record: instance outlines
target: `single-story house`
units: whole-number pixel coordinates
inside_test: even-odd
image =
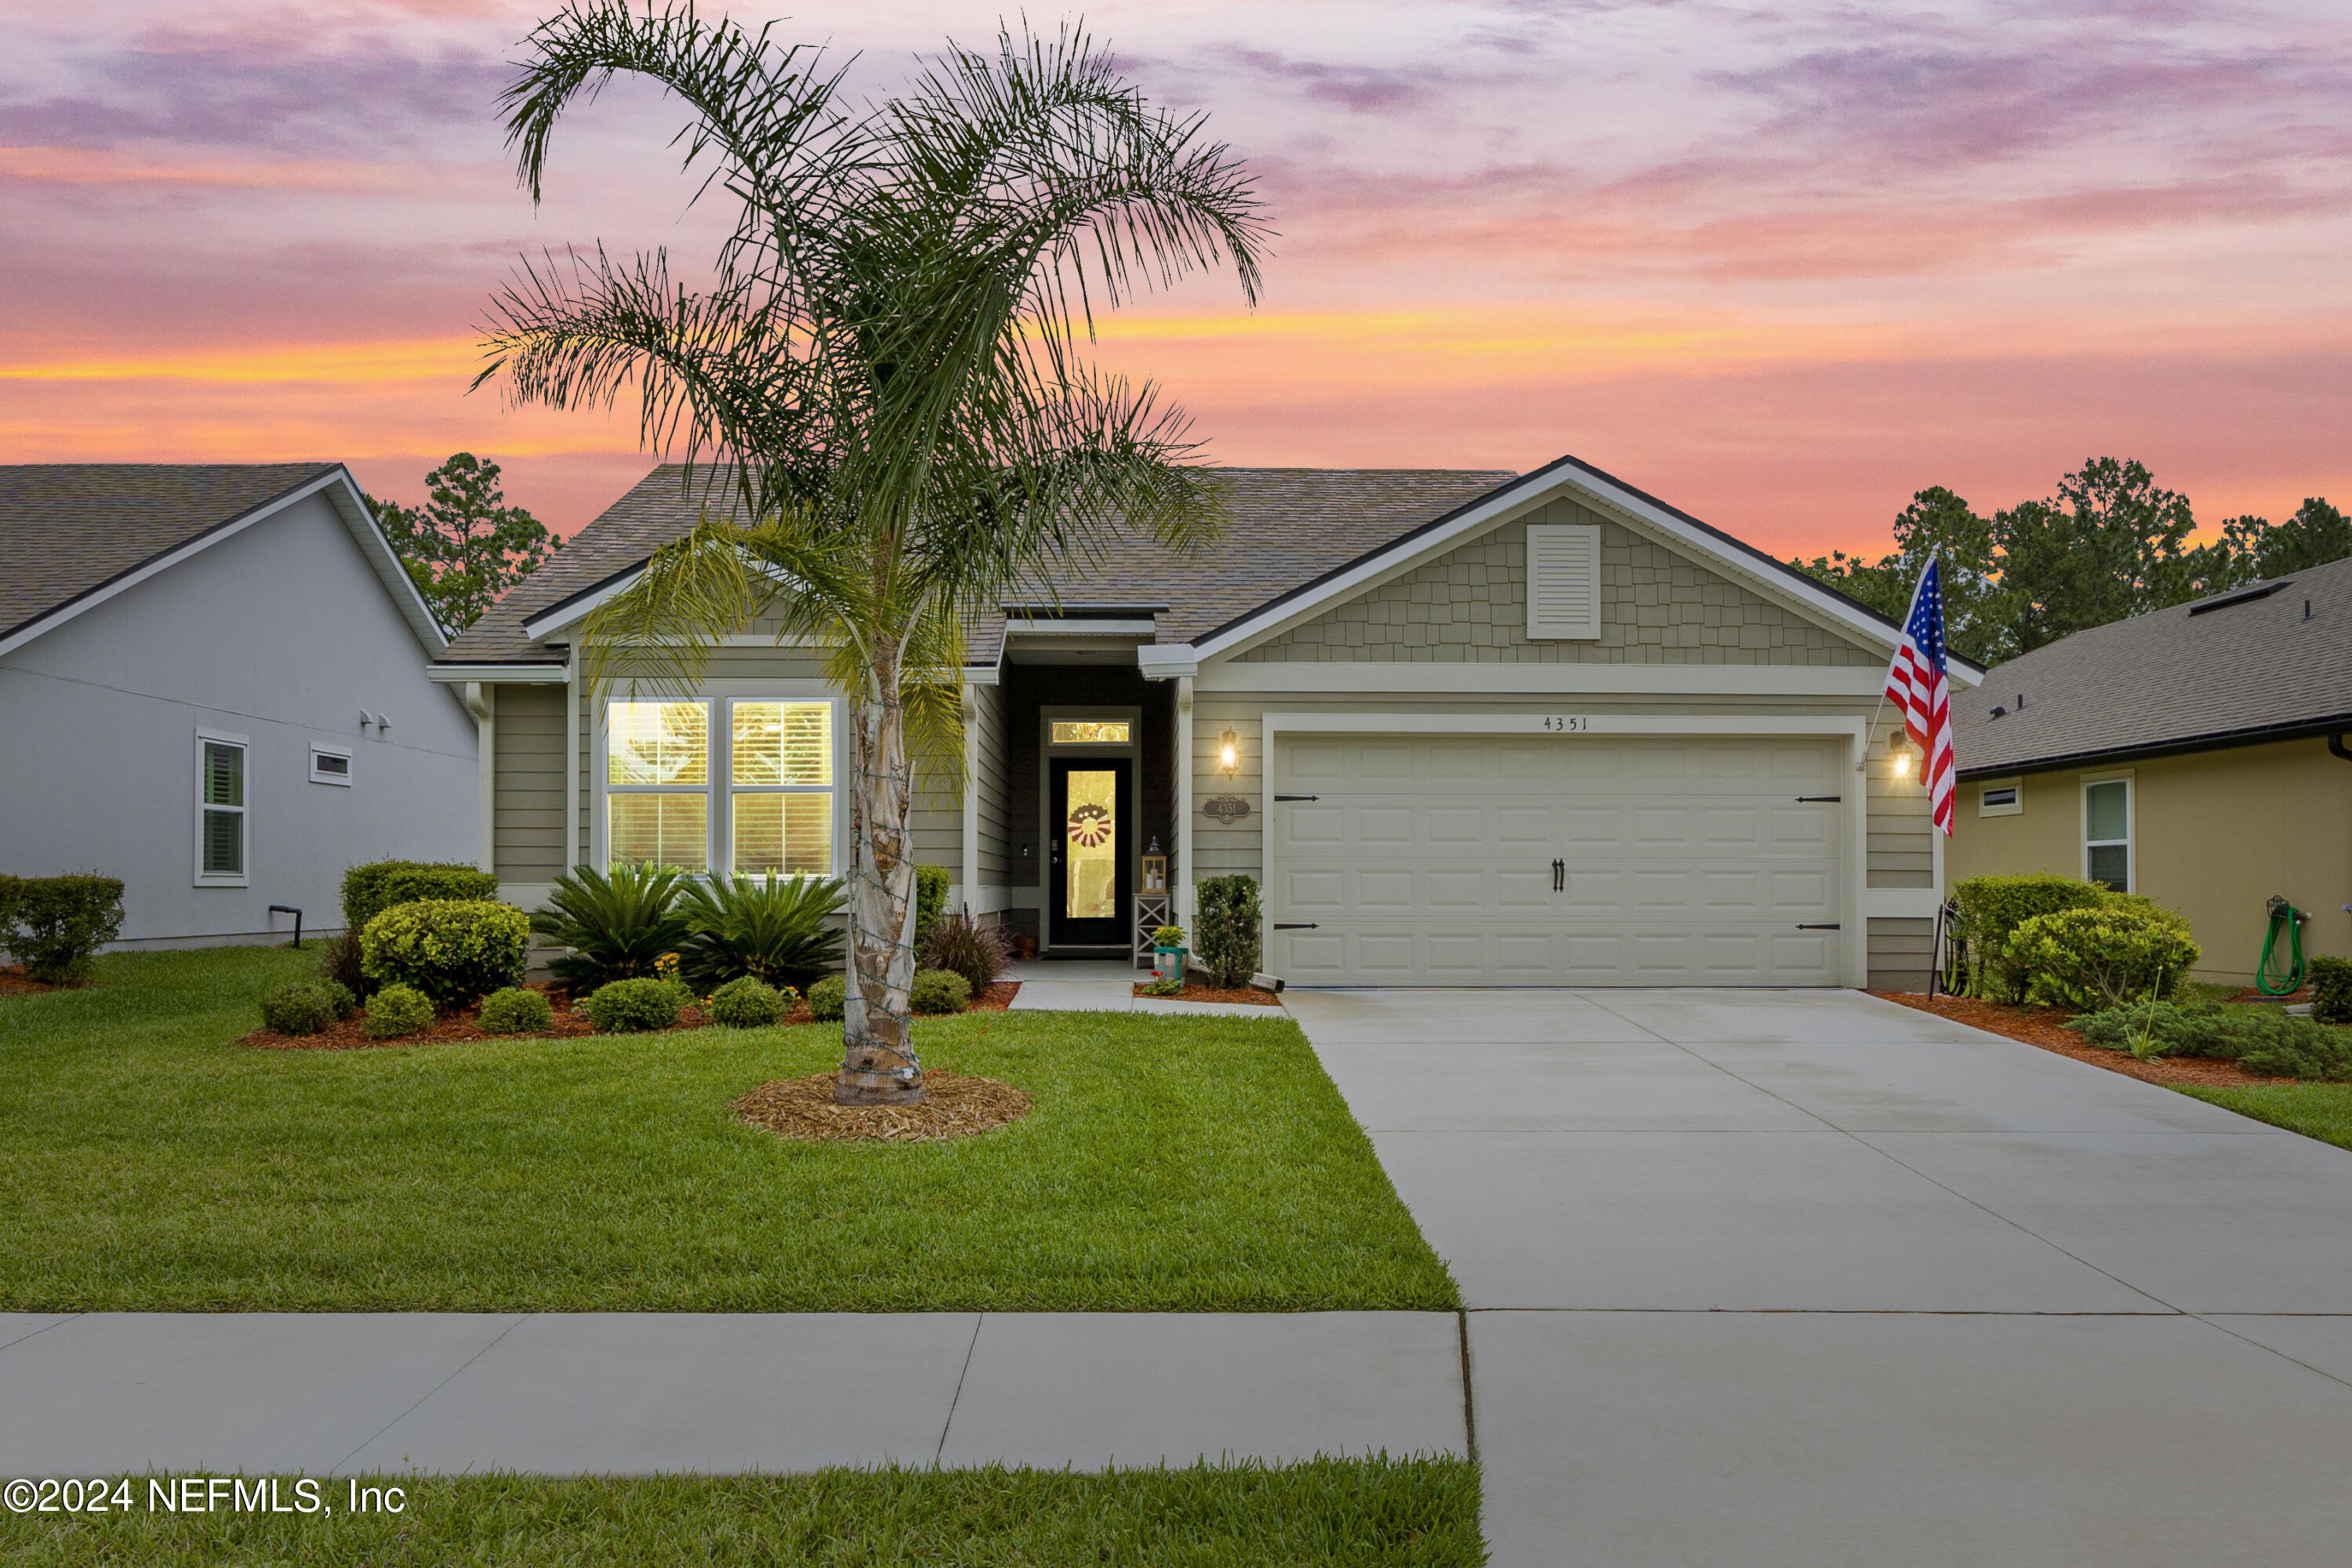
[[[247,465],[79,464],[0,466],[0,871],[25,877],[98,870],[125,881],[124,946],[282,938],[293,921],[269,906],[301,909],[310,930],[338,926],[339,879],[348,864],[381,858],[474,859],[478,730],[458,692],[426,677],[447,641],[341,464],[308,462]]]
[[[952,903],[1034,937],[1047,954],[1129,952],[1149,855],[1165,854],[1179,920],[1190,916],[1196,879],[1248,872],[1265,886],[1264,968],[1293,984],[1924,985],[1941,867],[1923,792],[1869,729],[1898,629],[1766,554],[1584,463],[1566,457],[1534,472],[1223,469],[1223,541],[1192,560],[1141,543],[1024,603],[1006,603],[972,633],[963,680],[970,781],[929,780],[915,824],[919,857],[950,871]],[[698,516],[678,468],[657,468],[440,656],[435,672],[487,710],[485,849],[509,898],[533,904],[566,866],[635,858],[739,870],[835,871],[845,864],[847,734],[819,651],[746,635],[716,650],[701,689],[662,701],[585,684],[574,640],[586,616]]]
[[[2352,954],[2352,559],[2084,631],[1994,668],[1977,690],[1953,700],[1959,791],[1946,869],[1951,882],[1988,873],[2058,872],[2147,896],[2188,916],[2204,955],[2197,979],[2251,984],[2268,926],[2266,901],[2278,895],[2313,916],[2303,929],[2305,953]]]

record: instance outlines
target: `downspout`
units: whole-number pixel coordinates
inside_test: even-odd
[[[2342,760],[2352,762],[2352,749],[2347,749],[2344,731],[2327,735],[2327,748],[2331,755]]]
[[[480,682],[466,682],[462,689],[465,706],[476,721],[478,731],[478,868],[495,874],[495,688]]]

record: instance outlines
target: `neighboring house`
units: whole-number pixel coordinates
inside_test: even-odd
[[[1762,553],[1570,458],[1534,473],[1225,469],[1226,538],[1192,561],[1141,544],[976,628],[964,677],[971,789],[933,780],[914,823],[919,858],[949,868],[954,903],[1035,936],[1048,952],[1127,952],[1142,858],[1155,846],[1171,858],[1179,917],[1190,915],[1194,879],[1245,871],[1265,883],[1265,968],[1294,984],[1923,985],[1940,866],[1921,790],[1892,771],[1885,722],[1858,772],[1896,631],[1887,621]],[[573,655],[583,619],[698,514],[675,467],[650,475],[446,650],[436,672],[486,706],[484,853],[511,898],[531,904],[568,865],[636,858],[741,870],[836,871],[846,863],[848,736],[819,651],[746,635],[718,649],[698,692],[588,689]]]
[[[2314,916],[2304,929],[2306,953],[2352,953],[2352,559],[2079,633],[1993,668],[1978,690],[1954,699],[1956,749],[1961,783],[1946,869],[1951,882],[1983,873],[2059,872],[2145,895],[2188,916],[2205,955],[2198,978],[2250,984],[2267,927],[2266,900],[2279,895]]]
[[[350,863],[386,858],[474,858],[478,733],[457,694],[425,677],[446,640],[341,464],[311,463],[257,465],[78,464],[0,466],[0,871],[26,876],[96,870],[124,879],[127,946],[249,940],[292,931],[270,904],[303,909],[310,930],[336,927],[340,875]]]

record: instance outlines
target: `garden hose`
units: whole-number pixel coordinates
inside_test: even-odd
[[[2301,942],[2301,925],[2307,917],[2280,896],[2273,896],[2266,904],[2269,924],[2256,975],[2256,989],[2266,996],[2284,996],[2301,988],[2305,973],[2305,963]],[[2283,924],[2289,933],[2291,960],[2284,980],[2274,984],[2274,956],[2278,937]]]

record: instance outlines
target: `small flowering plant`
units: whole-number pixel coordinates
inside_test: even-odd
[[[1165,949],[1182,948],[1186,939],[1186,932],[1181,926],[1171,924],[1156,928],[1152,934],[1155,946]]]

